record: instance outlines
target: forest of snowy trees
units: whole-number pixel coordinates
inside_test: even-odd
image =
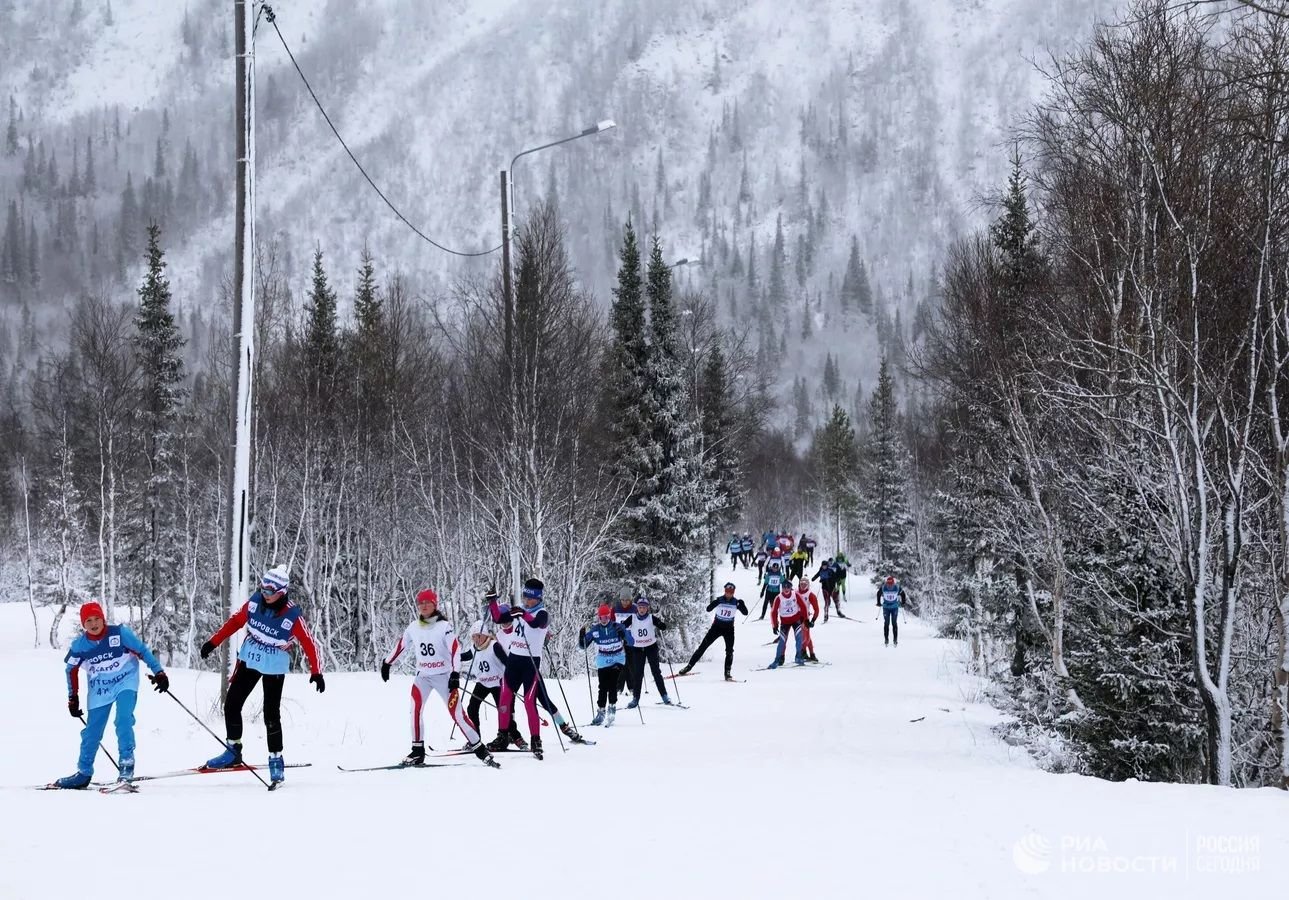
[[[515,351],[505,354],[499,270],[436,291],[403,273],[397,254],[365,246],[357,272],[331,267],[326,245],[304,266],[272,238],[259,247],[252,566],[288,563],[329,668],[371,669],[422,585],[433,583],[459,620],[488,586],[506,587],[516,542],[524,571],[545,578],[555,624],[554,666],[568,665],[574,628],[605,591],[644,589],[683,627],[703,623],[713,555],[733,527],[817,532],[825,555],[844,549],[855,567],[901,578],[914,611],[963,639],[967,660],[1015,717],[1009,730],[1049,765],[1114,778],[1289,786],[1289,418],[1289,154],[1289,20],[1269,12],[1141,0],[1045,67],[1046,91],[1013,133],[1011,177],[997,188],[990,226],[949,245],[924,292],[910,273],[901,297],[924,293],[906,319],[885,302],[853,227],[836,277],[812,269],[815,243],[844,217],[802,172],[766,242],[717,216],[709,165],[696,210],[719,281],[679,289],[663,250],[669,185],[659,153],[654,216],[639,197],[620,220],[610,208],[589,239],[613,252],[611,271],[584,273],[571,254],[585,239],[551,191],[522,216],[515,254]],[[138,186],[127,172],[111,230],[74,212],[93,195],[114,130],[97,119],[95,135],[73,154],[69,179],[35,141],[12,150],[31,159],[32,183],[8,209],[0,252],[0,295],[25,304],[51,238],[32,238],[33,209],[68,208],[77,266],[105,266],[107,289],[82,293],[69,316],[69,344],[44,349],[33,367],[6,367],[0,425],[0,559],[6,592],[61,609],[96,596],[171,661],[196,666],[195,649],[219,619],[228,451],[229,338],[204,319],[179,317],[165,266],[169,229],[184,230],[221,203],[190,149],[176,178],[160,141],[154,175]],[[742,153],[738,106],[709,138],[709,155]],[[871,150],[862,143],[817,148],[853,162]],[[869,584],[854,578],[849,599],[872,603]],[[752,186],[733,203],[748,223]],[[831,131],[808,111],[802,132]],[[146,274],[122,288],[130,264]],[[845,373],[875,371],[869,385]]]

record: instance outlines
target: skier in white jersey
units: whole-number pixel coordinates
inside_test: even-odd
[[[492,766],[497,765],[487,747],[481,743],[478,732],[460,704],[460,648],[451,624],[438,610],[438,599],[435,591],[426,588],[417,595],[418,618],[409,625],[381,667],[381,679],[388,682],[391,666],[408,646],[416,651],[416,673],[411,690],[411,719],[413,742],[411,751],[403,761],[406,766],[424,765],[425,753],[422,725],[422,711],[424,700],[431,692],[437,692],[445,701],[448,711],[468,741],[467,749],[473,750],[479,759]]]
[[[523,609],[503,608],[493,599],[490,609],[494,624],[503,625],[514,622],[515,635],[508,652],[508,657],[502,684],[499,711],[501,736],[491,745],[495,750],[510,730],[515,695],[523,690],[531,738],[530,746],[534,756],[541,760],[543,754],[540,733],[540,718],[537,710],[539,669],[549,624],[549,615],[543,604],[544,583],[539,579],[531,578],[526,581],[522,591]]]
[[[482,619],[475,624],[471,634],[472,648],[462,654],[462,662],[470,661],[471,669],[475,681],[467,707],[467,716],[473,722],[478,722],[482,703],[490,698],[496,707],[500,707],[501,685],[508,656],[507,650],[514,634],[514,626],[498,627],[495,634],[490,634]],[[528,745],[520,733],[516,724],[513,720],[506,736],[509,744],[513,744],[521,750],[528,750]],[[502,736],[501,731],[491,744],[499,744]]]
[[[636,598],[636,611],[625,623],[628,638],[627,665],[629,686],[634,699],[626,705],[629,710],[638,707],[643,685],[645,662],[649,664],[663,704],[672,705],[660,668],[658,634],[669,627],[665,622],[651,614],[651,604],[648,598],[643,594]]]

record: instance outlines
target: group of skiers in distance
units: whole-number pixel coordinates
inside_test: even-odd
[[[526,580],[519,607],[501,602],[495,591],[484,597],[480,617],[471,624],[468,645],[461,645],[432,588],[416,595],[416,614],[380,666],[381,679],[388,681],[394,664],[405,652],[416,661],[410,701],[411,752],[391,769],[426,764],[422,709],[430,694],[439,694],[466,744],[450,754],[473,754],[487,765],[500,768],[492,753],[517,749],[542,759],[539,704],[573,743],[589,744],[551,699],[541,673],[541,659],[550,625],[541,579]],[[203,660],[244,627],[224,705],[225,735],[221,752],[190,772],[255,769],[244,760],[242,708],[257,684],[262,687],[270,790],[285,781],[281,701],[292,644],[299,644],[310,670],[309,680],[320,694],[326,689],[318,654],[300,608],[290,598],[290,576],[284,566],[267,569],[253,594],[199,649]],[[119,755],[117,785],[129,786],[134,779],[134,722],[140,658],[148,665],[155,690],[168,693],[169,679],[155,655],[128,626],[107,624],[100,604],[87,602],[79,612],[83,631],[65,655],[69,713],[84,723],[76,772],[49,784],[49,788],[84,789],[92,784],[94,764],[110,713],[114,708]],[[731,563],[756,564],[762,607],[758,622],[770,614],[775,650],[769,670],[784,666],[789,638],[793,638],[795,665],[819,664],[811,634],[820,614],[820,602],[810,584],[821,582],[823,623],[833,614],[842,619],[848,561],[841,551],[824,561],[811,579],[804,576],[817,544],[808,535],[766,531],[759,547],[744,548],[750,537],[731,536]],[[663,705],[674,706],[661,666],[659,637],[670,626],[654,614],[649,597],[624,589],[614,604],[602,603],[578,634],[578,647],[594,653],[599,690],[592,726],[613,727],[619,699],[630,693],[626,709],[638,709],[647,665]],[[715,641],[724,641],[724,680],[732,683],[735,618],[751,616],[732,581],[706,607],[714,617],[697,650],[673,678],[689,675]],[[884,637],[898,646],[898,611],[906,597],[894,577],[887,577],[879,588],[876,602],[884,611]],[[498,710],[498,735],[485,744],[476,724],[484,702]],[[82,717],[77,672],[87,670],[89,719]],[[516,700],[521,694],[529,730],[527,743],[515,725]],[[474,682],[467,703],[464,691]]]

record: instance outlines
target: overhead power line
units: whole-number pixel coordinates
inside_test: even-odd
[[[267,20],[273,27],[292,64],[322,116],[340,144],[363,177],[380,198],[398,218],[414,233],[423,240],[441,251],[460,257],[480,257],[489,255],[501,249],[501,245],[482,251],[470,252],[455,250],[436,241],[425,234],[403,214],[377,185],[341,136],[293,54],[276,23],[276,17],[271,7],[267,4],[263,4],[262,9]]]

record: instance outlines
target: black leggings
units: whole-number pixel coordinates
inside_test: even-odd
[[[280,753],[283,749],[283,743],[280,710],[285,674],[265,674],[250,668],[243,662],[239,661],[231,678],[226,698],[224,711],[227,737],[230,742],[240,742],[243,733],[242,710],[244,704],[258,682],[263,681],[263,716],[266,728],[268,749],[271,753]]]
[[[598,685],[598,708],[602,709],[606,706],[606,702],[616,706],[619,693],[619,677],[624,668],[620,663],[597,669]]]
[[[719,624],[714,622],[688,663],[688,667],[692,669],[698,663],[705,652],[714,644],[717,639],[723,638],[725,643],[725,654],[724,671],[726,676],[730,675],[732,666],[734,650],[734,623]]]
[[[493,687],[486,686],[476,681],[472,690],[471,698],[467,706],[467,718],[478,727],[480,710],[484,700],[491,699],[494,705],[500,705],[500,685]],[[510,733],[517,736],[519,733],[516,720],[512,719]]]
[[[659,657],[659,644],[655,643],[643,648],[627,647],[628,667],[628,680],[633,696],[638,699],[642,691],[645,663],[647,659],[660,695],[667,695],[668,693],[661,671]]]

